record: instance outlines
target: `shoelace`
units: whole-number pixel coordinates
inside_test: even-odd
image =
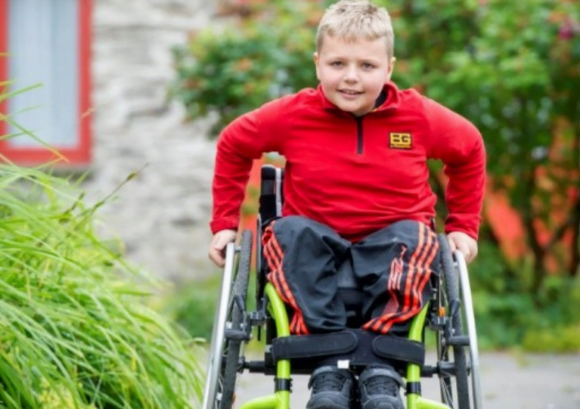
[[[336,374],[329,373],[327,374],[320,374],[318,378],[313,382],[313,393],[316,393],[321,390],[335,390],[339,391],[343,388],[345,380],[343,376]]]
[[[399,386],[396,381],[388,377],[384,376],[376,376],[369,379],[364,382],[364,386],[365,386],[369,395],[373,395],[377,394],[393,396],[394,397],[398,396],[399,390]]]

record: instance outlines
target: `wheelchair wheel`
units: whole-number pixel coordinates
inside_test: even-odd
[[[237,271],[234,271],[234,261],[236,250],[232,242],[226,249],[226,260],[222,282],[220,298],[215,316],[205,388],[204,393],[203,409],[232,409],[235,397],[236,378],[240,368],[239,361],[242,347],[248,333],[245,320],[245,307],[248,287],[252,246],[252,233],[247,229],[242,235],[237,266]]]
[[[442,286],[440,295],[443,299],[442,304],[446,309],[452,322],[451,333],[439,333],[437,339],[438,359],[440,363],[453,363],[452,367],[443,367],[440,376],[441,397],[443,402],[454,409],[471,409],[469,389],[469,367],[464,347],[463,345],[450,345],[450,337],[463,337],[463,322],[460,305],[459,288],[458,279],[449,245],[445,235],[439,234],[439,241],[441,252],[441,258],[442,272],[441,276]],[[450,360],[450,350],[451,348],[453,361]]]
[[[474,409],[482,409],[482,394],[480,380],[479,359],[478,344],[472,298],[468,272],[464,256],[460,251],[455,251],[454,256],[460,279],[462,300],[464,307],[463,311],[466,321],[466,327],[468,339],[469,353],[470,360],[469,365],[469,372],[471,383],[472,403]]]

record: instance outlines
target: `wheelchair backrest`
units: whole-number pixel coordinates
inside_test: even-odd
[[[268,223],[282,215],[282,207],[284,198],[283,193],[283,185],[284,169],[267,164],[262,166],[261,171],[261,180],[259,202],[259,207],[257,225],[257,234],[258,242],[256,246],[256,264],[257,278],[256,295],[258,302],[262,299],[266,280],[267,266],[262,254],[262,249],[261,240],[263,229]]]
[[[261,190],[259,202],[259,215],[262,225],[266,225],[270,221],[282,215],[283,195],[283,185],[284,169],[275,167],[271,165],[263,165],[261,171]]]

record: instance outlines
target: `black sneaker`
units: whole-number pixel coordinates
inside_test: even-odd
[[[405,409],[399,392],[400,388],[403,384],[403,380],[393,368],[387,365],[381,366],[375,366],[374,365],[366,368],[361,374],[359,378],[358,384],[360,404],[360,409]]]
[[[306,409],[349,409],[353,403],[355,383],[352,373],[346,369],[340,369],[335,366],[323,366],[314,370],[307,387],[312,389],[311,397],[306,406]]]

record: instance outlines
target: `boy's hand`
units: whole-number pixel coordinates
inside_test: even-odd
[[[225,249],[228,243],[234,242],[238,233],[234,230],[227,229],[218,232],[214,235],[210,245],[209,253],[208,254],[210,259],[219,267],[223,267],[225,263]]]
[[[452,232],[447,235],[451,251],[453,252],[457,250],[461,251],[465,257],[466,263],[470,263],[477,256],[478,250],[478,246],[477,241],[468,235],[462,232],[456,231],[458,232]]]

